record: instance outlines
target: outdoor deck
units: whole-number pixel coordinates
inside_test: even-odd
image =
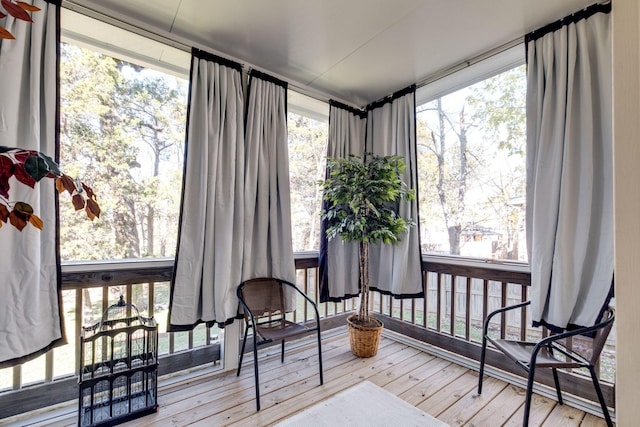
[[[390,336],[383,337],[378,355],[369,359],[358,359],[349,352],[348,336],[342,328],[323,338],[324,386],[319,386],[316,345],[312,342],[303,342],[286,352],[284,366],[279,359],[279,346],[267,349],[269,353],[260,363],[261,397],[262,411],[255,411],[253,368],[250,359],[239,378],[233,373],[206,373],[188,380],[176,378],[172,381],[161,381],[158,400],[160,408],[157,413],[123,424],[125,426],[184,426],[189,425],[212,426],[269,426],[366,379],[452,426],[518,426],[522,424],[522,408],[524,400],[524,390],[493,378],[486,378],[482,397],[476,395],[477,372],[437,357],[397,341]],[[603,419],[535,394],[530,422],[531,426],[605,426]],[[28,414],[19,419],[5,420],[5,424],[13,426],[76,426],[76,404],[59,407],[51,411]]]

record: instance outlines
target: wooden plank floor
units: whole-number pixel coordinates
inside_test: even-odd
[[[319,387],[317,351],[313,343],[303,343],[287,351],[284,364],[280,364],[278,346],[271,349],[260,362],[261,398],[262,410],[256,413],[252,363],[244,364],[240,378],[234,373],[212,373],[159,388],[159,412],[121,425],[130,426],[269,426],[359,382],[367,380],[398,396],[411,404],[453,426],[517,426],[522,424],[524,390],[493,378],[486,377],[482,396],[476,395],[477,373],[473,371],[390,339],[383,337],[378,355],[368,359],[357,358],[350,353],[347,334],[343,333],[323,338],[324,385]],[[561,406],[542,396],[535,395],[530,422],[531,426],[606,426],[603,419],[565,405]],[[35,426],[75,426],[77,422],[75,408],[70,406],[64,414],[58,411],[52,419],[43,414],[14,421],[8,425]]]

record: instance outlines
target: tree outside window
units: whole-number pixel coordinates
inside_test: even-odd
[[[520,66],[420,106],[417,110],[420,220],[422,248],[423,252],[504,260],[527,261],[524,224],[525,202],[525,105],[526,83],[524,66]]]

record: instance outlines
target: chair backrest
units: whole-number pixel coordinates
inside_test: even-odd
[[[258,279],[251,279],[244,282],[239,286],[237,291],[238,297],[249,309],[257,317],[262,317],[267,316],[272,317],[281,315],[282,317],[288,311],[290,311],[295,305],[291,303],[291,296],[293,296],[290,290],[286,289],[289,286],[293,286],[281,280],[273,278],[260,278]],[[249,315],[245,311],[245,316]]]
[[[599,324],[594,327],[597,327],[593,340],[592,351],[590,362],[595,365],[606,343],[609,334],[613,326],[615,315],[614,309],[612,307],[608,307],[604,312]]]

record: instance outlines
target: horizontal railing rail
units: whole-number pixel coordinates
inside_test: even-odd
[[[97,322],[109,305],[116,303],[120,295],[137,306],[142,314],[155,317],[159,324],[160,375],[208,363],[218,363],[221,355],[221,330],[200,325],[190,332],[166,333],[166,322],[169,299],[169,284],[173,267],[173,259],[142,259],[110,262],[70,263],[62,265],[63,308],[66,331],[69,343],[23,365],[0,370],[0,414],[7,416],[77,398],[77,368],[79,364],[79,335],[82,327]],[[422,267],[425,298],[400,300],[378,294],[372,299],[373,311],[383,318],[387,328],[471,359],[478,360],[483,320],[492,309],[527,300],[531,276],[526,265],[517,263],[498,263],[449,257],[424,256]],[[498,317],[490,329],[499,336],[523,339],[535,339],[547,334],[547,330],[531,327],[527,310]],[[319,300],[317,252],[296,253],[297,285],[315,301]],[[342,325],[345,314],[354,310],[358,299],[318,304],[324,329]],[[612,341],[604,353],[600,370],[608,403],[613,406],[613,389],[615,345]],[[571,393],[595,400],[587,391],[591,388],[582,384],[581,376],[566,372],[562,378],[563,388]],[[511,362],[492,351],[487,358],[487,364],[521,375]],[[292,313],[294,322],[305,322],[311,314],[303,308]],[[588,345],[588,341],[574,340],[570,345],[579,346]]]

